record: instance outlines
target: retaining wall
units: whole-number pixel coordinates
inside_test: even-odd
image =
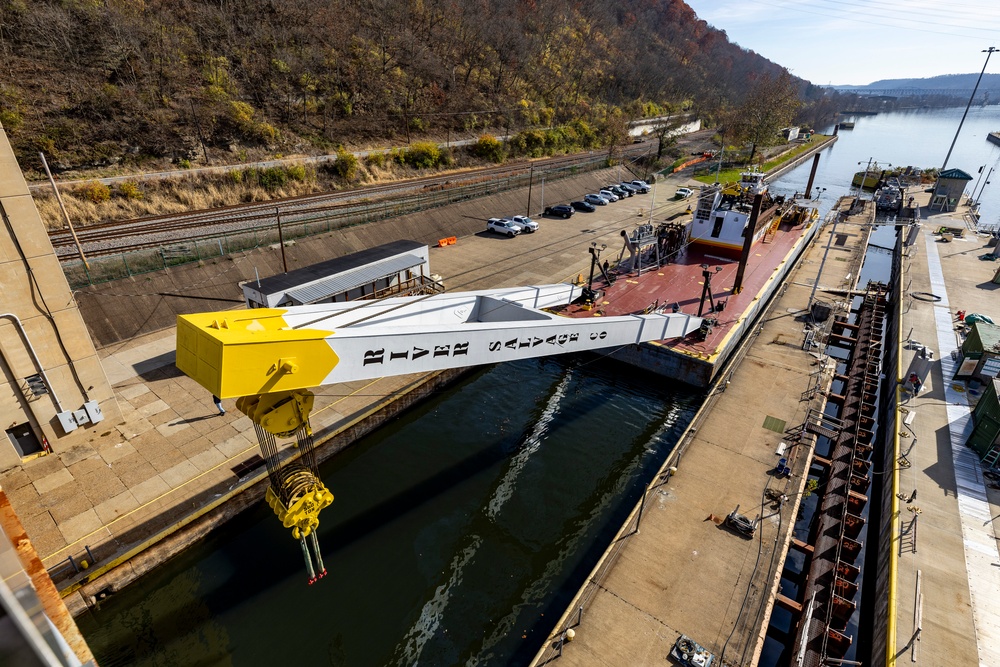
[[[178,314],[239,308],[244,304],[239,282],[277,275],[282,271],[281,247],[271,246],[189,264],[76,290],[76,299],[92,337],[99,348],[174,326]],[[396,240],[412,240],[434,246],[439,239],[452,236],[463,237],[483,231],[486,219],[524,212],[527,201],[526,187],[392,219],[356,226],[286,243],[285,252],[289,270],[306,266]],[[545,206],[575,200],[615,179],[619,173],[617,167],[584,174],[545,184]],[[542,211],[541,188],[537,186],[532,191],[533,212]]]

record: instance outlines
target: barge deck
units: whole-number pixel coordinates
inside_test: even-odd
[[[610,356],[625,362],[698,387],[707,387],[752,325],[815,234],[818,226],[810,217],[802,221],[782,222],[751,248],[750,257],[742,277],[742,291],[733,290],[738,278],[739,260],[704,246],[689,244],[667,262],[634,271],[611,272],[611,285],[602,276],[593,286],[601,294],[592,307],[576,303],[564,311],[572,317],[613,316],[634,313],[676,309],[684,313],[712,318],[715,324],[705,329],[702,335],[631,346],[614,351]],[[709,282],[711,299],[703,298],[706,280]]]

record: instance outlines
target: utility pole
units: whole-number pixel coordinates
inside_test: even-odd
[[[66,209],[60,193],[49,168],[44,153],[39,152],[39,156],[42,164],[52,186],[58,203],[68,227],[74,240],[79,256],[84,265],[85,269],[89,271],[89,264],[82,248],[71,220]]]
[[[979,86],[991,55],[998,50],[992,46],[982,52],[987,54],[983,68],[976,83],[966,108],[945,159],[941,169],[942,173],[946,169],[947,165],[960,132]],[[935,188],[935,195],[938,189]]]
[[[279,239],[279,243],[281,254],[283,268],[283,272],[287,274],[288,270],[285,250],[285,246],[283,238],[282,224],[281,220],[280,209],[276,207],[276,216]]]
[[[533,182],[533,166],[531,164],[529,174],[529,190],[527,200],[527,205],[526,216],[530,218],[531,200],[531,194]]]

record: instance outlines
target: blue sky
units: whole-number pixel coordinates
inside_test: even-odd
[[[986,56],[982,51],[990,46],[1000,47],[1000,0],[800,0],[685,0],[699,17],[728,34],[730,40],[788,68],[793,74],[817,84],[866,84],[879,79],[937,76],[943,74],[981,72]],[[987,73],[1000,73],[1000,52],[990,57]]]

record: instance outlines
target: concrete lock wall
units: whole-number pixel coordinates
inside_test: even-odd
[[[77,290],[77,301],[94,341],[101,347],[174,326],[177,314],[242,308],[244,303],[238,282],[282,273],[281,250],[277,247],[267,247],[179,266]],[[287,244],[285,251],[289,269],[298,268],[393,241],[408,239],[435,246],[439,239],[451,236],[461,237],[484,232],[486,219],[524,213],[527,202],[527,188],[521,188],[440,208],[431,209],[396,218],[351,227]],[[619,175],[616,167],[545,183],[545,206],[576,200],[610,182]],[[532,192],[532,212],[535,216],[543,209],[537,184]],[[449,251],[432,247],[430,261],[433,272],[435,253]],[[620,177],[630,180],[636,177],[623,168]],[[449,290],[462,290],[462,284],[445,284]]]
[[[55,450],[86,437],[90,429],[101,428],[103,424],[91,424],[66,434],[56,416],[59,411],[79,411],[87,400],[97,401],[107,419],[120,420],[120,412],[87,330],[5,134],[0,130],[0,213],[3,217],[0,234],[0,284],[3,296],[0,304],[0,373],[0,416],[5,430],[27,422],[40,443],[45,438]],[[0,445],[0,468],[15,465],[22,460],[8,435]],[[32,390],[26,378],[42,375],[48,394]]]

